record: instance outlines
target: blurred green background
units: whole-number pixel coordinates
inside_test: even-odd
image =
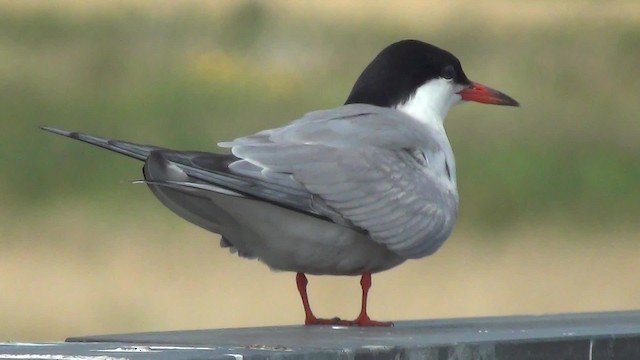
[[[127,180],[140,178],[140,164],[90,146],[44,133],[36,127],[43,124],[115,138],[181,149],[216,151],[215,143],[288,122],[309,111],[341,105],[363,67],[386,45],[403,38],[417,38],[440,46],[458,55],[469,78],[504,91],[521,102],[519,110],[469,104],[452,109],[445,123],[456,154],[461,202],[458,228],[441,253],[378,276],[381,286],[372,295],[372,317],[393,319],[640,308],[639,274],[640,162],[640,6],[639,2],[539,1],[372,2],[115,1],[93,1],[0,1],[0,243],[0,338],[18,340],[56,339],[86,333],[298,323],[302,320],[292,274],[273,274],[260,264],[236,259],[217,247],[217,237],[187,224],[164,209],[143,186],[128,185]],[[313,278],[319,292],[311,297],[319,308],[348,318],[358,304],[358,280]]]

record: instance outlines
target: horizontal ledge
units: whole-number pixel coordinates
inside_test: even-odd
[[[295,348],[310,346],[316,348],[350,348],[369,345],[392,346],[438,346],[465,343],[504,342],[538,340],[630,335],[640,335],[640,311],[613,312],[491,317],[404,321],[396,322],[393,328],[373,328],[316,326],[278,326],[246,328],[158,332],[74,337],[67,339],[68,342],[107,342],[140,343],[203,346],[243,346],[258,343],[268,346],[280,346]]]
[[[364,357],[368,359],[481,359],[485,360],[518,359],[640,359],[640,311],[548,315],[471,318],[397,322],[394,328],[356,328],[321,326],[283,326],[229,329],[180,331],[74,337],[67,339],[67,343],[50,344],[60,350],[70,351],[74,349],[81,354],[106,355],[118,358],[150,358],[175,359],[199,358],[218,359],[334,359],[348,359]],[[5,352],[6,347],[0,347],[0,360]]]

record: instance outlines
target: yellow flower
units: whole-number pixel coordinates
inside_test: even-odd
[[[187,67],[194,76],[201,80],[220,85],[244,87],[247,83],[258,88],[263,87],[265,95],[277,98],[293,94],[300,85],[299,75],[284,65],[270,67],[262,62],[253,62],[231,53],[218,51],[211,51],[204,53],[190,53],[187,58]]]

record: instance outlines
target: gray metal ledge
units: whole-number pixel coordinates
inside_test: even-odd
[[[504,360],[508,359],[563,360],[583,359],[596,360],[640,360],[640,311],[530,316],[495,317],[397,322],[394,328],[355,328],[320,326],[293,326],[185,331],[72,337],[65,343],[43,344],[5,344],[0,347],[0,359],[26,359],[17,355],[31,354],[37,359],[51,358],[62,359],[99,359],[103,360],[118,359],[245,359],[249,360],[266,359],[410,359],[457,360]]]

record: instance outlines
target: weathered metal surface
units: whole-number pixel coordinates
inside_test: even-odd
[[[291,326],[166,332],[75,337],[67,339],[67,343],[39,344],[5,344],[0,347],[0,359],[93,359],[110,360],[114,358],[131,359],[266,359],[413,359],[456,360],[556,359],[565,360],[623,360],[640,359],[640,311],[537,316],[519,316],[398,322],[394,328],[363,328]]]

